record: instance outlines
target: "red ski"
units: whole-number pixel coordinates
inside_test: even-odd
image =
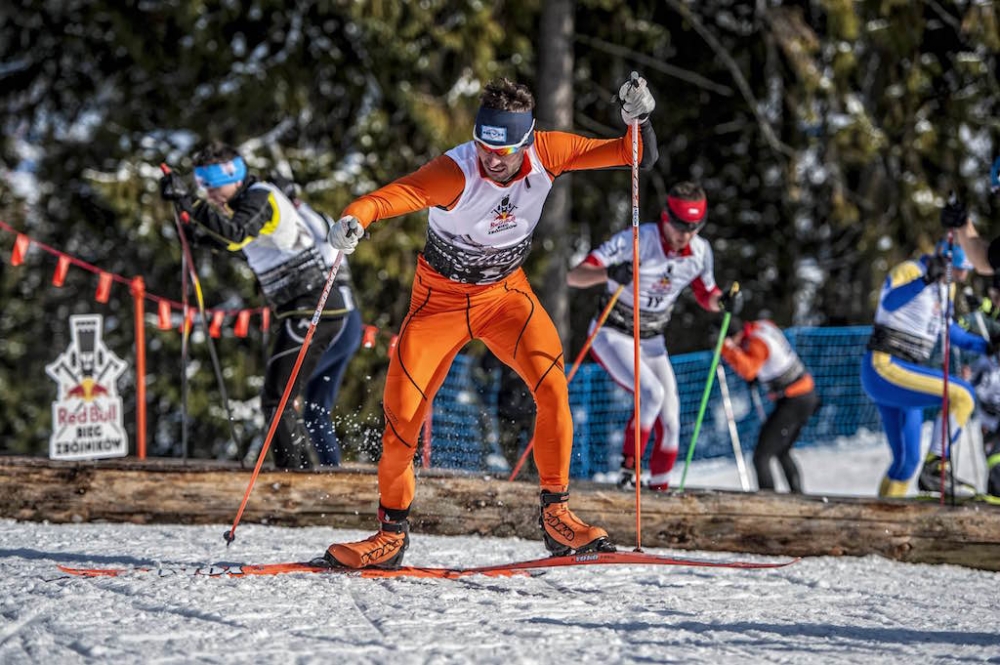
[[[496,571],[471,572],[461,569],[430,567],[415,567],[405,566],[395,570],[375,569],[354,569],[334,567],[319,563],[305,562],[287,562],[285,563],[233,565],[218,565],[198,567],[176,566],[147,567],[143,566],[116,568],[78,568],[60,565],[59,569],[68,574],[86,577],[114,577],[141,574],[151,574],[161,577],[184,576],[215,577],[238,577],[267,576],[296,573],[313,573],[334,574],[366,578],[385,578],[408,577],[450,579],[476,574],[480,574],[492,577],[511,577],[517,575],[530,575],[528,570],[504,570],[500,566]]]
[[[222,565],[199,567],[167,566],[160,567],[80,568],[58,565],[59,569],[71,575],[90,577],[112,577],[137,574],[153,574],[161,577],[182,576],[235,577],[264,576],[295,573],[335,574],[366,578],[390,578],[407,577],[441,579],[454,579],[478,575],[493,577],[507,577],[528,575],[546,568],[598,565],[680,566],[747,569],[769,569],[787,566],[801,560],[797,558],[776,562],[755,562],[735,560],[716,560],[675,557],[639,552],[596,552],[468,568],[424,567],[405,566],[395,570],[338,568],[311,562],[298,562],[244,565]]]
[[[655,565],[749,569],[766,569],[783,567],[798,562],[800,557],[778,562],[755,562],[735,560],[716,560],[666,556],[643,552],[621,551],[619,552],[595,552],[556,557],[552,557],[474,568],[461,569],[467,574],[486,574],[502,570],[510,571],[535,570],[547,568],[587,565]]]

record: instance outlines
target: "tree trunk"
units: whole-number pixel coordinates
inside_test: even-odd
[[[538,73],[536,88],[537,124],[545,130],[572,130],[574,101],[573,90],[573,74],[574,62],[573,43],[575,3],[571,0],[550,0],[544,4],[540,23]],[[541,281],[533,286],[560,333],[564,349],[569,348],[570,334],[568,297],[565,281],[571,246],[569,239],[571,176],[563,175],[554,182],[536,232],[536,249],[543,252]]]
[[[783,556],[862,556],[872,554],[915,563],[946,563],[988,570],[1000,570],[1000,507],[983,504],[943,507],[934,502],[711,491],[689,491],[678,494],[646,494],[642,502],[642,546],[690,550],[723,551]],[[219,535],[231,524],[251,473],[226,463],[117,460],[80,463],[56,462],[38,458],[0,457],[0,518],[58,523],[95,521],[172,524],[220,524]],[[537,485],[445,470],[418,471],[417,496],[410,518],[412,534],[479,535],[540,540]],[[375,530],[378,500],[377,477],[372,467],[357,466],[322,472],[261,471],[241,522]],[[636,542],[634,494],[606,484],[579,482],[572,484],[571,507],[583,519],[605,528],[621,549],[632,548]]]

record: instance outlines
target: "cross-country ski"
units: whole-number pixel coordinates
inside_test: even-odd
[[[546,569],[596,565],[673,566],[745,569],[760,569],[779,568],[796,563],[799,559],[790,559],[778,562],[760,562],[736,560],[716,560],[666,556],[642,552],[595,552],[584,554],[546,558],[476,567],[458,568],[404,566],[394,569],[353,569],[327,565],[321,558],[315,561],[241,565],[227,564],[200,566],[168,566],[116,568],[84,568],[59,565],[59,570],[71,575],[85,577],[112,577],[147,574],[159,577],[187,576],[212,577],[246,577],[309,573],[316,574],[341,574],[364,578],[396,578],[407,577],[437,579],[454,579],[476,575],[491,577],[509,577]]]

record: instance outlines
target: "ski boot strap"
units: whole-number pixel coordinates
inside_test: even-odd
[[[380,523],[380,530],[392,533],[401,533],[408,534],[409,530],[408,515],[410,509],[392,509],[386,508],[380,505],[378,512],[378,519]]]
[[[384,532],[409,534],[409,525],[407,519],[399,522],[392,522],[384,521],[380,522],[380,530]]]
[[[566,503],[568,500],[569,492],[553,492],[542,490],[540,496],[541,504],[543,508],[549,505],[559,503]]]

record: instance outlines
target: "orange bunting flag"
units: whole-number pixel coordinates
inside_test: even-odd
[[[234,332],[235,336],[242,338],[246,337],[248,333],[251,310],[241,310],[238,315],[234,328]]]
[[[378,332],[378,328],[371,325],[365,325],[364,328],[362,344],[364,348],[369,349],[375,347],[375,339]]]
[[[57,287],[63,287],[70,263],[69,257],[65,255],[59,255],[57,266],[52,279],[52,284]]]
[[[398,335],[393,335],[390,340],[388,347],[388,352],[390,356],[395,349],[398,343]]]
[[[219,338],[221,335],[221,328],[225,315],[225,311],[214,311],[209,329],[209,333],[212,338]]]
[[[113,276],[109,273],[101,271],[99,274],[98,286],[95,295],[95,300],[100,303],[107,303],[110,297],[111,288]]]
[[[18,266],[23,264],[25,254],[30,244],[30,238],[23,234],[17,234],[11,256],[11,266]]]
[[[270,326],[270,309],[266,308],[262,308],[261,315],[261,325],[260,329],[265,332],[269,330]]]
[[[160,300],[158,304],[158,328],[161,330],[169,330],[171,327],[171,315],[172,313],[169,301],[165,300]]]

